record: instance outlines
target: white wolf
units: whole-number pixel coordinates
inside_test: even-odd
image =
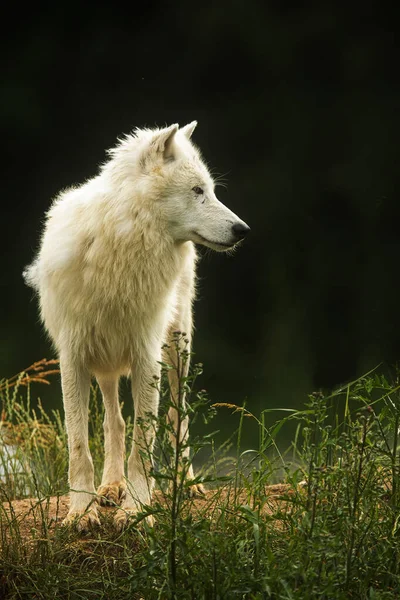
[[[196,253],[193,241],[220,252],[230,249],[248,233],[249,227],[215,197],[213,180],[198,151],[189,139],[197,125],[195,121],[180,129],[177,124],[161,129],[137,129],[109,151],[110,160],[103,165],[98,175],[80,186],[62,191],[49,210],[38,256],[24,274],[27,282],[39,292],[41,317],[59,353],[69,452],[70,507],[66,522],[72,522],[77,516],[79,530],[99,522],[95,504],[94,471],[88,443],[88,407],[91,376],[96,376],[104,401],[105,462],[101,485],[97,492],[101,501],[112,501],[121,505],[115,516],[116,526],[122,529],[128,516],[137,513],[141,506],[150,504],[153,480],[149,477],[140,452],[140,447],[152,448],[154,434],[138,426],[137,419],[158,412],[158,394],[151,382],[160,372],[163,345],[177,329],[190,337],[192,332],[192,302],[194,297]],[[125,425],[118,400],[118,381],[122,374],[130,374],[135,415],[132,451],[128,461],[128,488],[124,478]],[[176,429],[176,410],[170,409],[168,417]],[[177,386],[176,376],[171,373],[172,398]],[[188,425],[187,419],[182,427],[182,437],[186,440]],[[190,468],[188,475],[191,480],[195,476]],[[200,484],[193,491],[202,492]]]

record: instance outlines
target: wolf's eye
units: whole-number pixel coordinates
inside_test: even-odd
[[[203,189],[201,187],[197,186],[193,187],[192,189],[196,194],[201,195],[204,193]]]

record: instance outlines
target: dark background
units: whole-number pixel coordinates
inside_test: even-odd
[[[20,274],[36,252],[44,213],[59,189],[93,176],[117,136],[136,127],[200,121],[193,138],[212,167],[227,178],[228,189],[220,188],[217,196],[252,227],[252,233],[235,256],[207,255],[199,266],[199,300],[196,305],[195,357],[206,365],[201,387],[207,387],[213,400],[240,403],[246,398],[253,412],[269,406],[300,406],[308,392],[347,381],[381,361],[392,362],[400,356],[400,317],[398,287],[400,250],[399,225],[399,58],[394,39],[395,19],[381,2],[362,5],[333,2],[283,3],[250,0],[242,2],[132,4],[124,6],[54,3],[46,10],[21,8],[4,23],[6,46],[1,97],[2,145],[6,159],[2,182],[1,242],[2,246],[0,376],[10,376],[39,358],[54,356],[38,321],[36,302]],[[57,383],[44,396],[59,406],[60,392]]]

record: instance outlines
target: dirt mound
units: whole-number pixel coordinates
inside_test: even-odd
[[[3,515],[0,521],[1,527],[10,530],[17,527],[20,535],[28,544],[30,539],[37,539],[43,532],[44,528],[49,533],[53,532],[55,528],[60,526],[69,509],[69,499],[67,495],[43,498],[42,500],[35,498],[3,502]],[[220,488],[216,490],[208,491],[204,497],[185,500],[182,505],[183,510],[188,510],[195,514],[202,514],[212,518],[215,513],[225,508],[234,509],[243,506],[251,506],[252,501],[247,492],[235,490],[231,488]],[[288,497],[295,492],[292,487],[285,484],[277,484],[266,487],[265,492],[267,499],[262,512],[272,513],[287,502]],[[98,508],[101,520],[109,520],[116,508],[100,506]],[[154,502],[158,502],[162,505],[166,505],[165,499],[161,492],[154,492]]]

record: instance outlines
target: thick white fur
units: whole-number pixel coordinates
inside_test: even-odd
[[[109,151],[110,158],[97,176],[78,187],[65,190],[56,199],[48,213],[40,250],[36,260],[25,272],[26,279],[39,293],[42,319],[59,353],[70,458],[69,479],[71,489],[68,521],[85,513],[80,525],[82,529],[90,522],[98,522],[95,504],[88,506],[95,497],[93,466],[88,443],[88,406],[91,375],[95,375],[101,388],[105,406],[105,462],[100,494],[111,500],[122,501],[122,509],[116,513],[117,526],[122,527],[128,514],[137,512],[141,505],[150,503],[153,484],[139,451],[142,446],[152,447],[154,431],[143,432],[136,422],[137,418],[158,412],[158,393],[151,384],[154,375],[159,376],[162,345],[175,329],[192,334],[192,302],[194,297],[196,253],[193,241],[218,250],[227,250],[239,239],[232,234],[232,225],[245,223],[215,198],[213,180],[190,138],[197,122],[193,122],[180,130],[177,125],[158,130],[137,130]],[[128,489],[124,482],[124,441],[125,427],[118,400],[118,379],[123,374],[130,374],[135,411],[134,443],[128,463]],[[175,424],[177,411],[170,411],[169,419]],[[185,435],[188,425],[186,421],[183,425]],[[170,384],[176,387],[173,375]]]

